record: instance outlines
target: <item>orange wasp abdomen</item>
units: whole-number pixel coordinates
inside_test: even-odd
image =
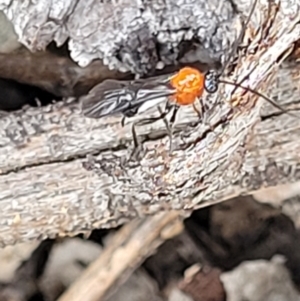
[[[179,105],[189,105],[194,103],[198,98],[202,96],[204,88],[205,75],[196,69],[189,67],[183,68],[170,79],[170,84],[177,92],[171,97],[174,102]]]

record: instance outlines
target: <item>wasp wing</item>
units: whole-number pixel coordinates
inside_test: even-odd
[[[151,79],[130,81],[107,80],[95,86],[86,96],[81,98],[81,105],[83,114],[88,117],[93,118],[99,118],[111,115],[122,114],[127,115],[131,112],[137,112],[143,105],[143,111],[157,104],[157,102],[175,93],[175,90],[168,86],[168,81],[165,76],[163,77],[158,77]]]
[[[85,116],[92,118],[100,118],[109,115],[114,115],[120,113],[129,108],[130,104],[130,100],[135,96],[130,94],[130,91],[127,91],[125,83],[124,85],[121,81],[113,80],[105,80],[105,81],[95,86],[88,94],[80,98],[82,111]]]

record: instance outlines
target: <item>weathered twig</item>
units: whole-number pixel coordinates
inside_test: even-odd
[[[122,283],[129,277],[131,273],[167,239],[179,234],[183,228],[182,220],[177,212],[170,212],[168,213],[161,213],[155,216],[139,220],[135,220],[129,223],[116,233],[107,246],[104,251],[96,261],[89,266],[82,276],[59,298],[59,301],[78,301],[82,300],[91,301],[98,301],[103,300]]]
[[[127,164],[124,159],[133,151],[125,147],[132,142],[130,124],[122,129],[119,123],[120,118],[111,118],[100,120],[87,119],[81,115],[76,102],[68,105],[59,104],[45,108],[28,110],[2,117],[0,121],[0,192],[0,243],[6,244],[59,235],[73,235],[99,227],[111,227],[136,217],[156,213],[162,210],[199,208],[244,193],[250,193],[261,188],[299,180],[300,129],[298,120],[288,115],[275,114],[269,109],[265,112],[263,121],[257,124],[262,102],[255,102],[256,97],[248,93],[242,97],[239,89],[233,97],[223,94],[225,87],[221,87],[216,99],[217,105],[207,116],[208,122],[215,127],[212,132],[207,124],[191,125],[198,118],[188,109],[182,111],[178,119],[177,132],[174,136],[174,144],[177,148],[172,155],[168,155],[168,138],[156,139],[166,134],[163,121],[138,129],[139,137],[145,140],[146,154],[141,162]],[[250,46],[256,53],[247,55],[238,63],[235,73],[239,79],[248,74],[249,69],[255,68],[247,83],[250,87],[264,90],[277,70],[277,60],[285,54],[300,36],[299,20],[289,14],[282,7],[267,36],[259,29],[256,37],[263,36],[263,44],[254,41]],[[286,67],[279,72],[278,81],[272,88],[272,96],[290,105],[293,110],[299,107],[298,90],[298,79],[294,77],[299,70],[295,64],[292,68]],[[239,105],[240,111],[229,119],[230,107],[226,100]],[[85,159],[89,154],[97,154],[96,162]],[[232,91],[228,85],[226,92]]]

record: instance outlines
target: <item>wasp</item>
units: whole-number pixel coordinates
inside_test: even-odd
[[[168,130],[169,128],[165,117],[172,108],[172,104],[167,101],[172,95],[176,94],[176,88],[171,86],[169,78],[165,76],[158,76],[150,79],[141,79],[129,81],[110,80],[106,80],[93,88],[89,93],[81,98],[82,113],[89,118],[94,118],[99,119],[107,116],[122,115],[121,124],[124,127],[126,118],[129,118],[143,113],[151,108],[158,106],[163,103],[165,107],[163,113],[160,109],[160,115],[157,117],[146,118],[133,123],[132,128],[132,133],[134,144],[134,149],[138,148],[139,145],[135,128],[138,125],[147,124],[163,118]],[[175,114],[173,119],[175,120]]]
[[[124,127],[125,118],[134,116],[144,112],[153,107],[157,106],[160,112],[159,117],[146,118],[132,125],[132,131],[135,148],[138,146],[137,135],[136,136],[135,126],[162,119],[165,121],[170,138],[170,145],[172,136],[172,126],[175,120],[178,109],[183,106],[192,105],[197,114],[201,117],[203,112],[200,112],[195,105],[196,101],[200,101],[200,106],[202,111],[205,107],[202,101],[202,96],[205,91],[211,94],[218,92],[219,84],[225,84],[241,88],[254,94],[262,98],[284,113],[288,113],[285,109],[267,96],[240,83],[227,81],[221,78],[232,57],[236,52],[258,1],[254,0],[249,16],[244,24],[240,34],[234,44],[226,62],[224,64],[221,71],[213,70],[204,73],[195,68],[189,67],[183,67],[179,71],[168,76],[164,75],[147,79],[141,79],[129,81],[107,80],[101,83],[92,89],[89,94],[82,98],[82,110],[84,115],[91,118],[100,118],[119,114],[123,115],[121,123]],[[168,124],[165,118],[172,108],[174,109],[172,116]],[[159,108],[162,102],[165,107],[163,111]]]

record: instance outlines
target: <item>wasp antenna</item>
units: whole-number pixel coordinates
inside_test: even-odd
[[[298,116],[292,113],[285,109],[280,105],[270,98],[263,94],[251,88],[245,86],[239,83],[236,83],[224,80],[221,80],[218,82],[241,88],[254,94],[262,98],[268,102],[276,108],[285,113],[293,117],[298,119]]]
[[[254,0],[252,5],[251,10],[245,22],[242,27],[241,31],[238,37],[235,41],[233,46],[229,54],[227,59],[224,63],[220,73],[220,76],[222,76],[230,61],[234,55],[237,51],[238,48],[245,33],[247,27],[249,23],[254,11],[258,0]]]

